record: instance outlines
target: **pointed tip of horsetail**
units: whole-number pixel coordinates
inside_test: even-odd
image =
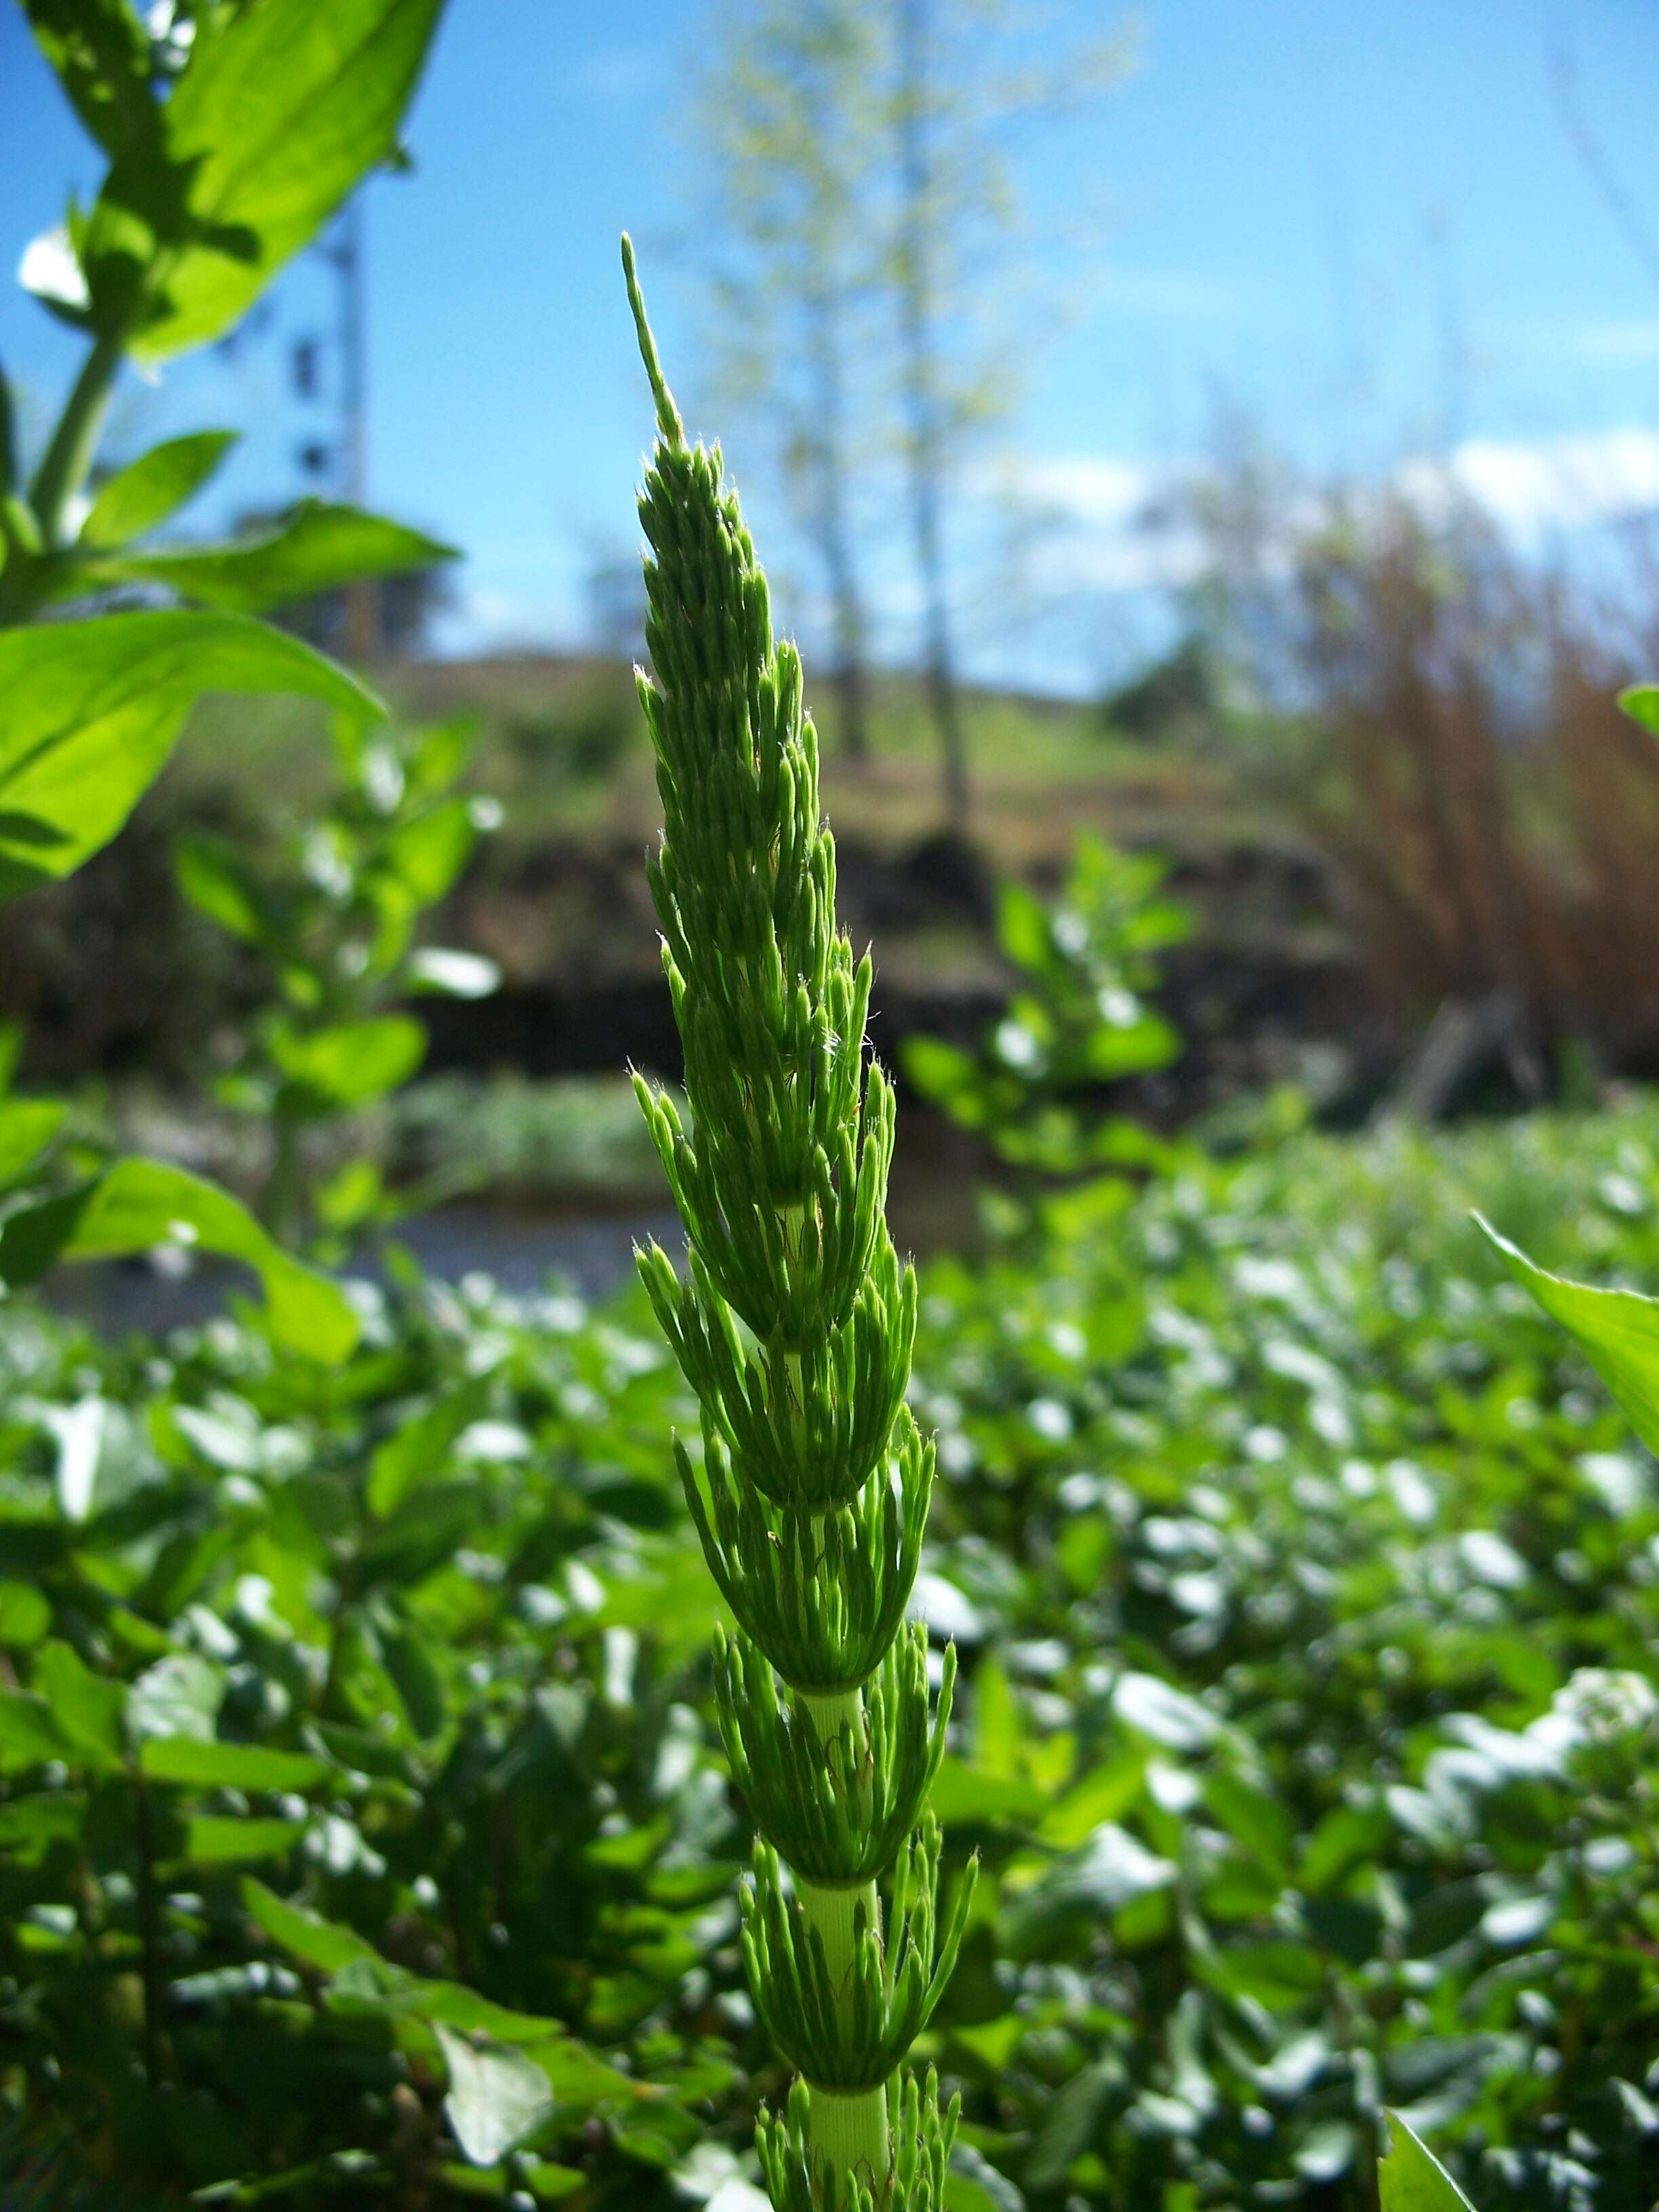
[[[625,231],[621,237],[621,255],[629,300],[635,327],[640,351],[653,396],[659,434],[664,443],[672,448],[684,448],[685,442],[684,422],[663,374],[653,336],[649,325],[638,276],[634,247],[630,236]]]

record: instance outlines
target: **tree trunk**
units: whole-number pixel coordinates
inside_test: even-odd
[[[931,255],[932,185],[927,134],[927,0],[902,0],[899,25],[898,138],[902,210],[898,255],[902,386],[908,421],[907,443],[912,533],[924,603],[925,665],[927,695],[943,751],[945,806],[952,829],[965,829],[971,807],[968,766],[956,681],[940,514],[945,455],[939,409]]]
[[[839,750],[848,761],[862,766],[869,759],[864,611],[847,507],[847,466],[844,390],[835,301],[820,291],[811,300],[812,349],[817,392],[817,428],[814,455],[818,542],[833,611],[836,659],[834,674],[840,707]]]

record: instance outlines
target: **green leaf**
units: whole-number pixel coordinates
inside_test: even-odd
[[[1378,2179],[1382,2212],[1474,2212],[1470,2201],[1407,2124],[1395,2112],[1387,2115],[1391,2138],[1390,2152],[1379,2162]]]
[[[1605,1290],[1581,1285],[1540,1268],[1476,1212],[1474,1219],[1503,1258],[1510,1273],[1528,1290],[1543,1310],[1569,1331],[1606,1383],[1648,1449],[1659,1451],[1659,1300],[1631,1291]]]
[[[553,2112],[553,2096],[546,2076],[534,2061],[519,2051],[486,2042],[476,2046],[465,2037],[440,2023],[434,2027],[451,2078],[444,2110],[464,2155],[473,2166],[493,2166],[541,2125]]]
[[[37,1644],[45,1635],[52,1622],[52,1607],[45,1595],[32,1584],[0,1579],[0,1647],[20,1649]]]
[[[301,1961],[334,1974],[356,1960],[380,1961],[372,1947],[353,1931],[330,1922],[305,1907],[282,1899],[263,1884],[250,1877],[242,1881],[240,1894],[246,1910],[267,1935]]]
[[[1053,963],[1054,952],[1051,922],[1048,909],[1026,886],[1010,878],[999,885],[997,898],[997,930],[1001,948],[1014,963],[1029,972],[1041,972]]]
[[[133,350],[155,360],[217,338],[237,321],[287,259],[313,238],[359,181],[391,154],[442,6],[434,0],[263,0],[228,15],[198,13],[191,62],[167,101],[161,122],[165,161],[141,145],[115,161],[89,222],[82,252],[100,325],[139,315]]]
[[[136,141],[155,141],[160,118],[149,87],[151,60],[149,40],[127,0],[22,0],[38,46],[56,74],[84,127],[112,156]]]
[[[47,623],[0,631],[0,897],[70,873],[113,836],[162,766],[192,704],[214,691],[301,693],[356,713],[380,706],[355,680],[294,638],[238,617],[164,612],[112,615],[86,622]]]
[[[272,1057],[299,1096],[294,1103],[313,1114],[362,1105],[398,1087],[416,1071],[426,1050],[426,1031],[420,1023],[407,1016],[387,1016],[337,1024],[303,1035],[289,1033],[273,1041]]]
[[[0,1103],[0,1189],[17,1182],[38,1158],[58,1133],[68,1108],[57,1101],[9,1100]]]
[[[19,1285],[36,1281],[54,1261],[118,1257],[169,1245],[198,1249],[246,1263],[262,1278],[271,1334],[289,1348],[331,1364],[348,1358],[356,1341],[360,1323],[340,1287],[284,1252],[237,1201],[211,1183],[170,1164],[139,1158],[125,1160],[82,1189],[11,1214],[0,1230],[0,1280]]]
[[[76,1748],[58,1724],[45,1698],[16,1690],[0,1689],[0,1772],[15,1771],[52,1762],[76,1759]]]
[[[195,433],[161,443],[106,481],[97,492],[79,534],[79,546],[100,550],[121,546],[155,528],[186,503],[216,471],[240,434],[227,430]]]
[[[317,1756],[259,1746],[182,1735],[152,1737],[143,1744],[139,1762],[144,1773],[155,1780],[205,1788],[233,1788],[252,1791],[305,1791],[325,1784],[331,1770]]]
[[[974,1093],[978,1085],[978,1067],[969,1054],[943,1039],[922,1036],[903,1039],[899,1048],[904,1069],[919,1092],[927,1098],[956,1110]]]
[[[123,1723],[126,1696],[124,1685],[90,1670],[72,1647],[64,1642],[50,1642],[41,1648],[36,1676],[37,1685],[46,1698],[54,1726],[73,1747],[71,1756],[106,1768],[120,1765],[124,1747]]]
[[[1618,695],[1618,704],[1622,710],[1652,734],[1659,737],[1659,684],[1645,684],[1626,688]]]
[[[199,910],[234,936],[255,945],[266,942],[272,930],[259,888],[228,842],[204,836],[181,838],[173,853],[174,876],[185,897]]]
[[[211,1746],[216,1717],[228,1687],[222,1668],[193,1653],[175,1653],[161,1659],[140,1675],[131,1686],[125,1715],[128,1735],[141,1750],[147,1739],[196,1737],[206,1749]]]
[[[399,880],[402,890],[419,906],[429,905],[445,895],[460,874],[476,843],[477,832],[468,800],[457,798],[399,827],[388,842],[386,866]]]
[[[257,614],[362,580],[406,573],[456,557],[456,550],[392,521],[346,507],[307,501],[278,530],[249,541],[113,556],[82,565],[79,572],[100,584],[141,581],[159,584],[204,605],[231,613]]]
[[[453,1443],[483,1412],[489,1396],[489,1377],[477,1376],[468,1381],[407,1423],[376,1449],[371,1459],[367,1494],[369,1509],[378,1520],[388,1516],[420,1484],[445,1470]]]
[[[194,1815],[186,1821],[184,1857],[195,1865],[223,1865],[287,1856],[305,1832],[305,1820]]]

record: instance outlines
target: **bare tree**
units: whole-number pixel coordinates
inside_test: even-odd
[[[875,398],[861,333],[875,298],[872,213],[880,131],[874,109],[883,10],[871,0],[726,0],[696,106],[698,139],[711,171],[718,256],[710,269],[718,381],[727,398],[757,410],[769,424],[782,477],[821,568],[831,620],[842,750],[854,762],[867,757],[867,639],[856,495],[878,441],[872,427]]]
[[[947,510],[961,461],[975,436],[1011,405],[1017,379],[1012,362],[992,333],[985,310],[1006,275],[1006,249],[1018,228],[1021,207],[1012,149],[1022,126],[1057,116],[1097,95],[1122,75],[1130,48],[1122,35],[1070,48],[1037,69],[1006,65],[1002,57],[1008,33],[1030,25],[1008,0],[894,0],[890,110],[894,180],[892,238],[886,264],[893,307],[910,534],[922,601],[923,659],[928,699],[942,750],[947,813],[958,829],[970,814],[970,786],[953,637]]]

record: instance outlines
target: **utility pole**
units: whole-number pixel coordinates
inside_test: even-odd
[[[330,253],[339,279],[338,318],[341,426],[335,455],[340,500],[348,506],[362,508],[368,499],[367,316],[364,200],[361,191],[351,198],[343,211]],[[345,652],[351,660],[362,665],[375,659],[379,639],[377,585],[370,580],[348,586],[345,595]]]

